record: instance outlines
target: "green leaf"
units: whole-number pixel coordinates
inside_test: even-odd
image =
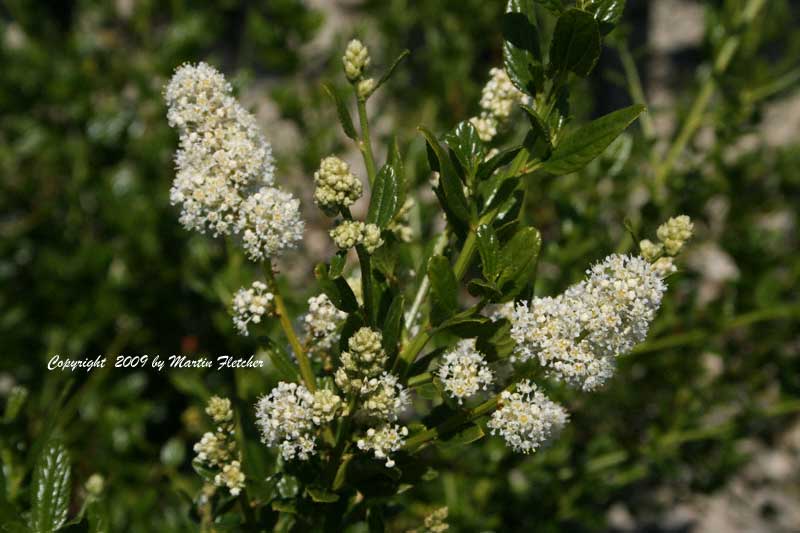
[[[384,73],[378,81],[375,87],[375,91],[376,90],[387,81],[393,74],[396,69],[399,65],[410,53],[409,49],[404,49],[400,54],[394,61],[388,69]]]
[[[590,13],[577,9],[570,9],[558,18],[554,31],[550,49],[549,62],[549,71],[554,75],[571,71],[586,78],[594,67],[600,55],[601,45],[601,37],[597,21]]]
[[[347,251],[339,251],[330,259],[329,276],[332,278],[336,278],[341,276],[346,263]]]
[[[87,508],[87,516],[89,524],[89,533],[110,533],[111,528],[109,515],[105,501],[92,501]]]
[[[446,449],[460,447],[479,440],[485,436],[483,429],[478,425],[473,423],[455,433],[453,435],[438,441],[439,445],[440,446]]]
[[[260,340],[266,340],[268,344],[267,353],[274,366],[283,379],[290,382],[295,381],[299,381],[300,375],[297,367],[283,348],[283,347],[267,338],[261,338]]]
[[[552,13],[557,15],[561,14],[564,10],[562,0],[535,0],[537,3],[542,5]]]
[[[320,487],[307,487],[306,490],[307,493],[311,498],[314,502],[323,503],[331,503],[335,502],[339,500],[339,495]]]
[[[369,208],[366,218],[366,222],[375,224],[384,230],[400,208],[400,180],[395,170],[390,163],[386,163],[379,171],[374,182],[372,192]]]
[[[440,186],[444,197],[440,199],[447,213],[463,223],[468,223],[470,219],[470,213],[467,201],[464,193],[463,186],[447,154],[434,135],[427,128],[419,127],[426,140],[428,148],[434,157],[433,161],[437,167],[432,169],[440,172]]]
[[[476,179],[480,181],[485,180],[491,177],[497,169],[511,162],[522,149],[521,145],[513,148],[501,151],[489,159],[480,163],[476,175]]]
[[[30,525],[35,532],[46,533],[56,531],[64,525],[67,519],[69,508],[71,488],[70,481],[70,460],[68,451],[58,439],[52,439],[45,445],[37,462],[33,476],[32,487]]]
[[[484,160],[486,153],[486,148],[483,142],[480,138],[476,129],[470,121],[462,121],[451,131],[447,133],[444,137],[445,142],[453,152],[469,177],[473,177],[477,173],[478,165]]]
[[[607,34],[615,28],[623,14],[626,2],[625,0],[590,0],[585,7],[587,11],[593,14],[599,25],[600,29],[603,34]]]
[[[489,282],[478,279],[472,279],[467,284],[467,289],[470,294],[476,297],[485,298],[491,301],[495,301],[501,298],[502,294],[493,282]]]
[[[436,331],[446,331],[461,338],[474,338],[479,330],[492,320],[488,318],[480,316],[470,316],[468,317],[455,317],[447,320],[438,327]]]
[[[404,297],[398,294],[392,301],[382,325],[382,331],[383,335],[382,340],[384,349],[391,358],[397,351],[400,338],[402,331],[404,307]]]
[[[322,290],[336,307],[348,313],[358,310],[358,302],[352,290],[346,280],[342,276],[331,279],[326,264],[319,264],[315,269],[315,274]]]
[[[346,135],[353,140],[358,140],[358,135],[356,131],[346,104],[339,93],[331,86],[327,84],[323,84],[323,88],[328,95],[333,99],[341,125]]]
[[[284,513],[297,514],[298,510],[294,499],[286,499],[282,500],[273,500],[271,504],[272,510]]]
[[[552,155],[543,165],[542,169],[554,175],[564,175],[581,169],[605,150],[613,140],[617,138],[646,108],[638,104],[615,111],[591,122],[569,133],[556,147]]]
[[[504,68],[515,86],[526,94],[534,95],[540,91],[544,83],[541,51],[533,4],[531,0],[510,0],[507,5],[507,11],[502,18],[502,29],[504,38],[503,51]]]
[[[505,319],[500,319],[484,326],[480,336],[478,336],[475,347],[491,361],[508,357],[513,351],[516,345],[510,334],[511,330],[511,325],[509,321]]]
[[[29,394],[29,392],[27,388],[20,386],[12,388],[7,400],[3,417],[4,422],[9,423],[16,419],[27,399]]]
[[[406,191],[404,163],[396,137],[393,137],[389,144],[387,162],[395,171],[399,183],[398,202],[401,208],[405,200]]]
[[[551,155],[553,148],[549,128],[544,124],[536,111],[529,106],[523,104],[521,106],[527,115],[531,125],[531,129],[525,141],[526,148],[533,157],[541,159],[546,159]]]
[[[444,256],[438,255],[431,258],[428,264],[428,275],[431,285],[431,310],[430,315],[432,325],[436,326],[458,311],[458,303],[457,298],[458,284],[449,261]]]
[[[482,264],[482,271],[485,279],[489,281],[494,281],[498,272],[498,265],[499,243],[495,232],[491,225],[482,224],[476,229],[477,245]]]
[[[520,178],[509,178],[500,175],[485,183],[486,185],[480,189],[484,198],[485,198],[482,213],[487,212],[499,206],[508,200],[513,195],[521,181]]]
[[[501,271],[497,283],[503,294],[501,302],[512,300],[532,279],[537,265],[541,242],[541,236],[536,228],[526,227],[517,231],[502,249],[499,260]]]

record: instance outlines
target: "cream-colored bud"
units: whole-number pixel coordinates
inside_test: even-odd
[[[661,276],[663,278],[677,271],[677,269],[674,264],[674,261],[672,257],[661,257],[652,264],[654,268]]]
[[[365,225],[363,229],[363,236],[362,240],[365,248],[371,254],[381,246],[384,242],[381,236],[381,230],[377,225],[369,223]]]
[[[331,216],[335,216],[343,208],[347,208],[360,198],[363,191],[363,187],[359,179],[351,173],[348,163],[334,156],[330,156],[322,160],[319,170],[313,175],[316,186],[314,197],[316,202],[322,210]]]
[[[676,255],[687,241],[690,239],[693,233],[693,224],[688,216],[684,215],[671,218],[659,227],[657,231],[658,238],[661,240],[668,255]]]
[[[359,221],[345,221],[330,231],[330,235],[337,247],[343,250],[352,248],[363,241],[364,223]]]
[[[374,91],[376,87],[376,81],[372,78],[368,78],[362,80],[358,82],[357,87],[357,95],[360,100],[366,100]]]
[[[353,39],[348,44],[342,59],[345,73],[347,78],[352,82],[359,80],[362,77],[364,69],[369,65],[370,59],[367,47],[363,45],[363,43],[357,39]]]
[[[663,244],[656,244],[649,240],[645,239],[639,242],[640,253],[647,261],[652,262],[662,255],[663,251]]]
[[[214,396],[209,399],[206,409],[206,413],[211,417],[214,422],[218,424],[232,420],[233,416],[233,412],[231,406],[231,401],[227,398],[223,398],[216,396]]]
[[[103,476],[97,473],[90,476],[86,482],[85,487],[87,492],[91,495],[96,497],[101,495],[104,489],[105,485],[105,481]]]

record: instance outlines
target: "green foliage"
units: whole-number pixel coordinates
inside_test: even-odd
[[[69,453],[60,441],[52,439],[45,445],[36,464],[32,482],[31,511],[30,526],[32,530],[47,533],[59,530],[67,521],[69,508],[71,488],[71,469]]]

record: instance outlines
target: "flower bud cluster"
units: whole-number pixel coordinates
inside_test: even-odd
[[[353,334],[348,340],[348,350],[341,353],[340,357],[341,365],[335,375],[336,384],[341,390],[349,392],[359,392],[365,384],[366,380],[379,376],[382,372],[387,360],[387,356],[382,346],[382,337],[381,333],[367,327],[362,327]]]
[[[688,216],[684,215],[671,218],[657,229],[657,236],[662,243],[667,254],[674,257],[681,250],[684,245],[691,237],[693,233],[693,224]]]
[[[215,485],[220,486],[226,486],[229,490],[232,496],[238,496],[245,485],[245,476],[241,469],[241,463],[237,459],[223,466],[222,471],[215,476],[214,481]]]
[[[306,460],[316,452],[316,431],[319,427],[328,423],[341,411],[342,403],[338,396],[327,390],[320,390],[312,394],[305,386],[294,383],[279,382],[277,386],[267,395],[261,398],[256,405],[256,419],[262,435],[262,441],[269,446],[278,447],[284,460]]]
[[[442,382],[445,391],[458,400],[459,404],[475,395],[481,390],[487,390],[493,381],[493,375],[486,362],[483,355],[476,349],[476,339],[466,339],[459,342],[454,349],[445,353],[442,357],[442,362],[438,368],[437,375]]]
[[[370,64],[370,56],[367,48],[359,39],[353,39],[348,44],[346,48],[345,53],[342,59],[345,75],[352,83],[362,79],[364,71]]]
[[[480,102],[481,112],[478,116],[471,118],[470,121],[476,129],[481,140],[489,143],[497,134],[497,129],[509,118],[515,104],[527,101],[528,97],[514,86],[504,69],[500,68],[491,68],[490,73],[490,80],[483,89]]]
[[[333,155],[322,159],[319,169],[314,174],[314,180],[316,187],[314,194],[315,201],[326,214],[333,216],[339,213],[341,209],[347,209],[362,196],[363,188],[361,181],[351,173],[349,165],[344,161]]]
[[[530,380],[525,380],[517,384],[514,391],[502,391],[500,399],[500,406],[492,415],[487,425],[491,431],[491,435],[499,434],[514,451],[527,454],[534,452],[557,434],[568,421],[568,415],[564,408],[549,399]]]
[[[537,358],[542,366],[548,368],[550,376],[580,387],[587,391],[597,389],[613,375],[615,357],[627,353],[637,344],[645,339],[666,287],[660,274],[653,265],[640,257],[614,254],[587,270],[588,278],[554,298],[533,298],[530,308],[524,303],[518,305],[513,313],[511,335],[516,344],[514,357],[522,361]]]
[[[308,311],[303,318],[305,333],[305,342],[311,353],[320,354],[327,353],[335,346],[339,339],[338,330],[347,317],[346,313],[336,308],[327,295],[321,294],[308,299]]]
[[[240,105],[232,95],[231,87],[216,69],[202,62],[196,65],[186,64],[178,68],[165,90],[169,124],[180,133],[180,146],[175,158],[177,173],[170,192],[171,204],[181,204],[180,222],[189,230],[210,231],[214,235],[242,235],[248,256],[255,261],[275,255],[285,249],[293,247],[302,236],[303,223],[299,216],[299,203],[288,194],[274,188],[274,164],[271,148],[256,124],[255,118]]]
[[[363,437],[357,441],[358,448],[365,451],[372,450],[374,457],[381,460],[386,459],[385,467],[390,468],[394,467],[395,462],[390,456],[391,453],[401,449],[405,442],[405,438],[408,434],[407,427],[394,424],[386,424],[377,429],[373,428],[369,428]]]
[[[424,528],[418,531],[416,530],[408,532],[410,533],[442,533],[448,530],[449,526],[446,521],[448,517],[448,507],[442,507],[435,510],[425,517],[423,524],[424,524]]]
[[[209,401],[205,410],[206,414],[211,417],[212,421],[218,424],[232,423],[233,417],[233,412],[230,399],[213,396]]]
[[[214,485],[218,487],[227,487],[232,496],[237,496],[244,486],[245,477],[241,470],[240,459],[234,434],[233,410],[229,399],[213,396],[209,401],[205,410],[217,426],[216,431],[212,432],[206,432],[194,446],[197,461],[207,466],[219,470],[214,479]]]
[[[346,220],[341,223],[330,231],[330,236],[339,249],[346,250],[352,248],[357,245],[363,244],[368,253],[372,253],[380,247],[384,242],[382,238],[380,229],[377,225],[370,223],[365,223],[358,221]]]
[[[364,380],[362,386],[358,392],[361,398],[361,407],[355,415],[362,420],[395,421],[402,412],[409,404],[410,400],[408,392],[399,381],[398,377],[387,372],[383,372],[380,376]]]
[[[686,242],[691,238],[693,231],[693,224],[688,216],[682,215],[671,218],[657,229],[657,236],[661,242],[654,243],[648,239],[641,240],[639,244],[641,256],[653,264],[657,271],[664,277],[675,272],[674,258],[680,251]]]
[[[267,290],[267,284],[257,281],[252,284],[250,288],[241,288],[236,292],[232,301],[232,309],[233,323],[241,335],[248,336],[248,326],[250,323],[259,324],[264,317],[272,313],[274,295]]]

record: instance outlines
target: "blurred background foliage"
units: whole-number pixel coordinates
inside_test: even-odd
[[[370,105],[377,137],[399,136],[416,194],[412,225],[424,242],[438,231],[423,148],[415,128],[422,123],[441,133],[474,113],[490,67],[501,64],[500,3],[479,0],[237,1],[70,0],[48,1],[5,0],[0,7],[0,396],[7,408],[0,436],[0,519],[28,499],[27,486],[42,437],[58,431],[73,454],[74,511],[82,504],[81,486],[93,472],[104,474],[111,531],[193,531],[192,498],[201,485],[190,466],[192,444],[206,428],[201,405],[210,394],[232,394],[252,432],[252,403],[278,380],[273,369],[217,372],[114,369],[68,374],[45,371],[50,356],[84,357],[151,354],[249,355],[259,349],[255,341],[236,336],[226,309],[233,290],[255,278],[240,253],[221,242],[182,231],[168,199],[176,137],[167,125],[160,91],[174,68],[184,61],[207,60],[226,72],[274,145],[281,184],[301,195],[309,224],[305,249],[281,261],[299,314],[308,295],[314,262],[329,253],[324,224],[310,200],[310,176],[322,157],[336,151],[355,163],[320,84],[344,84],[338,72],[344,42],[358,34],[370,47],[375,65],[386,65],[405,47],[412,55]],[[744,0],[661,0],[630,3],[592,78],[573,86],[574,116],[595,117],[645,96],[651,112],[584,172],[556,179],[538,176],[527,199],[526,218],[543,232],[544,246],[536,293],[552,294],[580,278],[587,265],[612,251],[633,248],[627,228],[650,238],[659,222],[683,212],[695,219],[697,234],[647,343],[620,361],[619,375],[607,389],[589,397],[565,390],[561,394],[573,415],[566,433],[548,450],[529,457],[514,456],[493,438],[456,450],[429,450],[439,476],[407,493],[390,518],[393,532],[415,527],[433,506],[448,505],[454,531],[714,530],[706,512],[714,502],[729,503],[733,483],[744,495],[760,528],[791,531],[800,497],[800,330],[798,224],[800,197],[800,11],[790,0],[767,1],[752,25],[737,24]],[[697,126],[662,183],[657,180],[666,152],[706,85],[713,91]],[[724,72],[710,68],[731,35],[740,45]],[[272,458],[251,434],[252,450],[268,476]],[[31,392],[18,411],[13,404],[17,384]],[[409,267],[424,253],[414,249]]]

